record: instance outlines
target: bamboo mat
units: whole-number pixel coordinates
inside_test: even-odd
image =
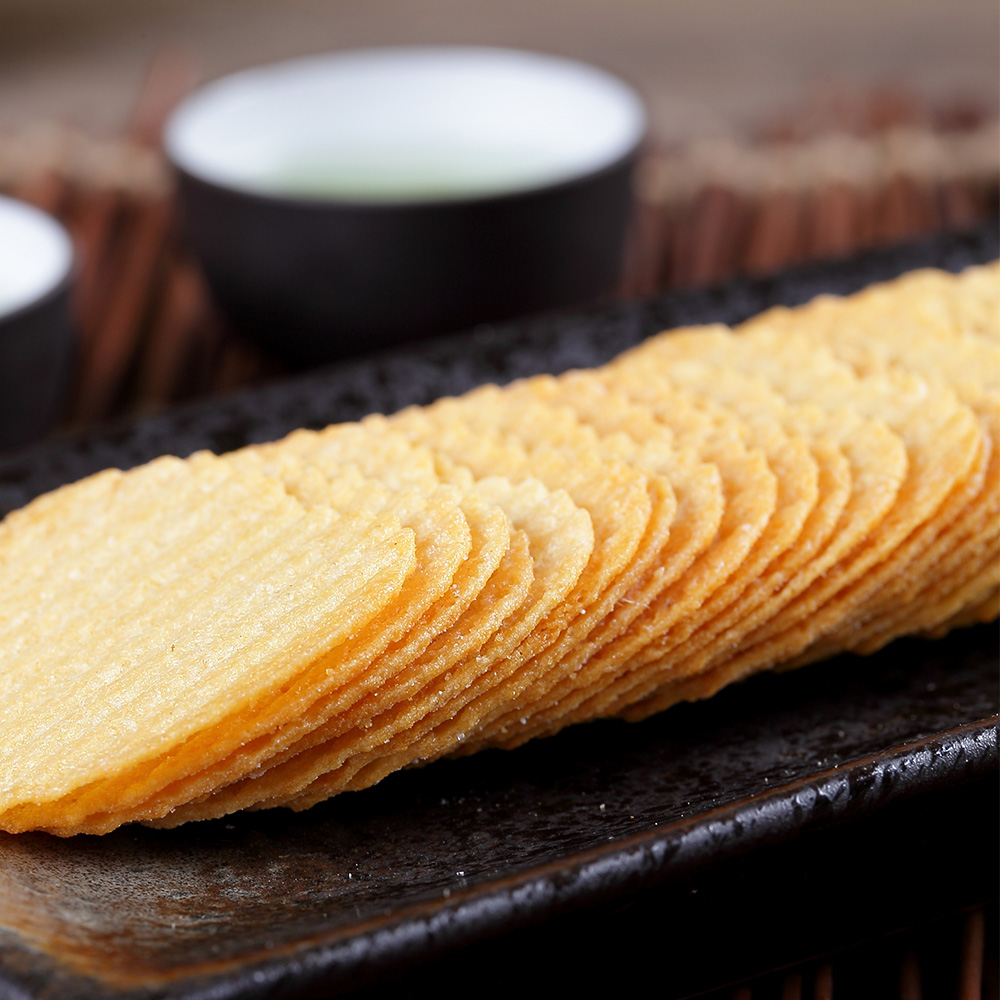
[[[763,274],[803,262],[840,256],[995,217],[1000,199],[1000,131],[995,113],[969,102],[935,106],[898,90],[851,96],[831,94],[773,120],[752,134],[732,135],[665,150],[652,141],[638,172],[636,210],[621,293],[630,296],[721,281],[741,273]],[[172,52],[156,60],[123,135],[101,139],[63,124],[45,123],[0,137],[0,191],[23,199],[59,217],[71,231],[79,253],[74,309],[79,341],[77,369],[63,424],[74,428],[115,417],[154,411],[172,403],[257,382],[281,374],[281,365],[225,328],[176,229],[172,179],[157,145],[161,126],[171,107],[196,84],[196,69]]]
[[[764,975],[741,985],[701,995],[703,1000],[866,1000],[998,1000],[999,993],[997,945],[997,909],[996,905],[950,916],[918,929],[893,936],[797,967]]]

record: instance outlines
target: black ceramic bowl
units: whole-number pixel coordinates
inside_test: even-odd
[[[74,348],[69,299],[74,256],[70,237],[52,217],[20,201],[0,196],[0,450],[16,447],[36,439],[49,430],[59,416],[71,372]]]
[[[293,364],[309,364],[599,297],[613,289],[620,276],[634,162],[645,131],[644,107],[632,88],[599,69],[567,60],[514,50],[446,47],[361,50],[299,60],[240,73],[207,86],[180,106],[167,125],[164,144],[177,170],[186,231],[215,296],[236,327]]]

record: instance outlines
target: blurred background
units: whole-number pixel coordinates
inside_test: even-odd
[[[840,0],[832,5],[771,0],[344,0],[0,0],[0,126],[23,126],[42,118],[64,118],[107,133],[123,126],[152,57],[166,44],[184,48],[207,79],[250,65],[304,53],[364,45],[437,42],[526,47],[593,61],[626,77],[641,89],[651,106],[656,134],[666,142],[758,124],[782,110],[794,111],[818,87],[868,88],[896,83],[925,99],[995,101],[998,82],[998,5],[990,0]]]
[[[179,98],[201,83],[243,67],[306,53],[394,43],[468,43],[523,47],[582,59],[607,68],[634,84],[649,104],[652,136],[638,176],[636,213],[621,292],[632,296],[770,270],[975,223],[997,215],[1000,8],[994,0],[841,0],[831,4],[776,0],[99,0],[0,0],[0,191],[28,200],[65,220],[81,254],[74,304],[80,341],[77,370],[62,424],[74,427],[275,376],[282,367],[234,335],[216,315],[174,229],[171,178],[157,149],[161,122]]]

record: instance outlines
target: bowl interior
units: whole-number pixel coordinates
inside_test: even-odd
[[[44,297],[62,283],[71,268],[73,254],[71,241],[65,230],[51,217],[26,203],[0,195],[0,319],[19,311]]]
[[[189,98],[169,121],[164,141],[175,164],[190,174],[220,185],[280,197],[350,201],[401,202],[475,197],[546,186],[596,171],[628,154],[640,142],[646,126],[642,103],[632,88],[601,70],[568,60],[513,50],[445,47],[362,50],[287,62],[240,73],[213,83]]]

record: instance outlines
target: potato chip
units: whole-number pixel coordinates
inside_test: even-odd
[[[970,598],[964,607],[932,630],[926,633],[929,637],[940,638],[954,628],[977,624],[982,624],[995,620],[1000,614],[1000,586],[995,586],[986,593]]]
[[[0,524],[0,570],[9,582],[0,631],[4,634],[0,727],[4,782],[0,800],[0,826],[11,831],[58,822],[60,809],[50,804],[99,791],[113,800],[120,780],[204,733],[215,734],[209,752],[222,757],[238,744],[238,733],[227,744],[226,722],[236,714],[265,705],[306,670],[337,656],[353,635],[389,606],[415,568],[414,535],[391,516],[339,516],[329,508],[306,509],[272,478],[204,454],[188,461],[166,458],[127,473],[108,471],[43,497]]]
[[[577,648],[643,574],[655,552],[641,552],[640,546],[648,535],[652,504],[646,475],[638,468],[601,451],[597,435],[579,424],[570,413],[531,399],[515,399],[497,390],[482,390],[459,400],[444,400],[424,410],[409,410],[391,419],[390,424],[438,447],[479,475],[493,469],[509,476],[531,474],[552,488],[561,483],[576,504],[589,512],[596,533],[592,557],[566,604],[565,624],[548,646],[522,667],[519,676],[524,689],[516,695],[511,687],[507,692],[507,711],[517,713],[559,679],[559,666],[566,654]],[[507,432],[522,450],[514,450],[497,433]]]
[[[280,753],[267,759],[265,771],[257,771],[248,779],[233,782],[210,796],[199,795],[197,807],[180,807],[167,822],[170,826],[189,818],[207,818],[250,806],[263,799],[296,793],[318,774],[336,765],[337,753],[345,746],[357,753],[358,734],[381,745],[393,733],[392,722],[404,711],[399,706],[420,693],[425,686],[439,684],[442,676],[469,655],[477,654],[496,632],[513,621],[528,597],[533,577],[528,543],[522,532],[512,533],[500,508],[471,492],[461,501],[474,531],[473,554],[456,577],[455,597],[475,592],[475,597],[446,632],[440,632],[418,657],[407,659],[402,648],[379,664],[378,676],[367,676],[363,696],[345,701],[341,692],[336,692],[343,705],[334,715],[325,710],[322,722]],[[496,551],[501,526],[506,543],[502,551]],[[307,770],[309,761],[323,760],[313,774]]]
[[[589,632],[564,648],[559,659],[550,656],[548,665],[493,724],[463,744],[463,754],[487,745],[506,745],[510,739],[520,742],[531,734],[534,721],[548,706],[560,702],[566,692],[589,683],[588,677],[578,674],[583,663],[625,631],[673,580],[678,578],[715,534],[721,513],[721,495],[716,471],[708,466],[697,467],[690,455],[678,455],[672,447],[667,429],[653,422],[642,446],[624,432],[601,435],[588,428],[583,440],[607,462],[625,461],[641,470],[646,478],[653,508],[647,530],[627,575],[619,579],[617,587],[592,611]],[[568,408],[554,399],[551,393],[555,380],[536,378],[504,390],[517,413],[527,417],[527,428],[541,427],[546,437],[556,443],[579,439],[581,426]],[[673,470],[677,491],[660,472],[669,467]],[[607,409],[611,401],[605,396],[602,401]],[[674,519],[680,508],[682,517]]]
[[[888,284],[875,287],[850,300],[827,298],[801,310],[816,321],[797,324],[799,332],[819,339],[861,374],[900,370],[916,373],[938,392],[952,391],[978,415],[984,440],[977,468],[951,502],[956,514],[909,572],[881,589],[878,602],[867,602],[868,625],[852,621],[848,634],[828,637],[819,650],[845,647],[872,651],[896,635],[943,621],[954,611],[956,595],[966,590],[978,564],[976,553],[995,539],[1000,518],[1000,498],[992,485],[1000,480],[1000,345],[994,339],[973,337],[969,325],[953,308],[955,302],[969,302],[974,296],[955,294],[956,285],[985,277],[994,302],[1000,291],[996,266],[985,269],[973,269],[957,279],[938,271],[920,271]],[[985,566],[977,573],[980,585],[987,586],[1000,582],[1000,566]],[[978,317],[982,326],[1000,330],[1000,313],[986,310]],[[762,317],[746,325],[751,332],[766,325]],[[787,324],[788,313],[779,318]]]
[[[850,491],[849,467],[845,456],[834,443],[822,439],[813,443],[811,450],[816,459],[817,477],[812,488],[819,496],[819,502],[811,507],[808,495],[799,495],[799,509],[795,510],[794,489],[785,493],[791,519],[776,528],[769,541],[771,551],[760,545],[756,554],[757,562],[748,558],[741,578],[730,584],[739,599],[722,602],[726,592],[721,588],[709,610],[719,609],[671,655],[665,657],[656,669],[676,677],[699,671],[715,657],[735,647],[742,637],[762,622],[773,618],[817,573],[817,568],[809,565],[821,554],[843,511]],[[637,690],[622,693],[603,710],[616,711],[635,698]],[[654,673],[644,683],[646,691],[662,682]],[[659,653],[654,645],[649,660]]]
[[[978,461],[982,454],[982,434],[971,413],[942,386],[930,398],[927,381],[895,372],[873,373],[860,379],[862,388],[853,389],[854,380],[842,372],[836,377],[831,363],[816,375],[823,385],[804,386],[806,371],[801,365],[795,376],[781,375],[783,391],[819,403],[827,399],[837,406],[853,392],[852,409],[883,420],[907,442],[913,493],[903,492],[896,520],[900,532],[919,528],[919,533],[907,539],[905,548],[895,550],[893,561],[883,565],[876,576],[867,576],[863,586],[867,597],[893,580],[904,564],[921,553],[944,524],[954,518],[967,501],[970,487],[974,487]],[[736,339],[741,346],[741,362],[758,365],[767,372],[778,372],[780,363],[788,364],[796,350],[809,355],[811,367],[819,364],[820,348],[803,335],[790,348],[791,334],[778,335],[760,328]],[[888,532],[884,528],[878,537],[885,552],[891,548]],[[947,467],[941,460],[942,448],[948,451],[949,459]]]
[[[112,814],[94,815],[93,803],[85,797],[74,803],[75,816],[65,815],[62,825],[74,820],[80,829],[95,833],[102,824],[120,822],[123,814],[135,819],[157,818],[178,805],[252,772],[256,776],[276,762],[279,752],[317,739],[314,731],[332,716],[342,718],[368,694],[381,691],[439,635],[451,627],[485,581],[476,581],[470,591],[463,573],[470,549],[470,528],[458,504],[457,491],[441,488],[427,496],[411,491],[391,493],[349,467],[337,469],[335,485],[320,474],[303,490],[303,481],[290,475],[283,479],[288,489],[308,506],[327,501],[342,513],[391,513],[415,534],[417,565],[389,610],[353,636],[343,653],[367,665],[347,682],[342,679],[343,665],[327,660],[320,673],[308,670],[299,681],[251,718],[233,715],[225,725],[243,735],[236,752],[204,769],[178,775],[180,753],[193,760],[195,747],[190,741],[178,750],[169,764],[163,763],[117,798]],[[204,737],[217,742],[217,734]]]
[[[588,513],[575,506],[564,491],[549,491],[538,480],[526,479],[516,484],[502,477],[489,477],[474,481],[474,487],[506,510],[513,524],[523,530],[529,539],[534,567],[532,589],[523,613],[499,631],[484,648],[438,682],[428,699],[416,700],[389,743],[366,738],[373,745],[367,752],[356,744],[344,756],[346,765],[320,776],[299,797],[284,801],[296,808],[306,808],[347,787],[367,787],[398,768],[432,759],[454,750],[503,704],[505,681],[517,688],[520,665],[548,644],[549,638],[539,627],[573,589],[590,558],[593,547],[593,530]],[[459,469],[451,472],[460,481]],[[465,484],[473,489],[470,475]]]
[[[861,530],[856,519],[847,530],[850,554],[820,576],[789,607],[795,622],[789,627],[787,614],[751,633],[737,653],[694,686],[700,696],[746,674],[791,659],[835,629],[869,598],[926,549],[942,524],[934,518],[943,509],[945,520],[955,515],[957,505],[948,504],[949,496],[961,498],[971,478],[983,437],[970,412],[947,391],[931,395],[925,381],[896,372],[858,378],[819,344],[802,334],[759,327],[727,342],[727,357],[743,369],[762,375],[792,401],[810,402],[833,410],[844,409],[883,421],[896,431],[907,448],[908,471],[896,492],[881,463],[868,463],[867,475],[875,510],[885,511]],[[678,700],[674,688],[626,713],[628,718],[641,718]],[[666,337],[642,349],[669,355],[672,350]],[[950,467],[942,469],[939,458],[944,451],[950,455]],[[880,502],[892,495],[896,496],[892,507]]]
[[[696,616],[692,616],[717,586],[722,584],[739,566],[768,521],[774,505],[775,482],[762,455],[748,452],[734,437],[731,424],[723,411],[711,411],[678,398],[669,422],[652,420],[652,435],[679,432],[714,443],[714,455],[720,468],[725,497],[722,517],[710,545],[695,558],[681,576],[671,582],[661,589],[644,608],[627,632],[604,646],[586,665],[554,691],[541,709],[537,706],[521,727],[504,735],[504,746],[515,746],[537,732],[553,731],[575,718],[578,704],[593,695],[595,685],[602,694],[608,694],[617,685],[633,685],[636,681],[634,671],[639,651],[672,630],[678,644],[695,626]],[[697,509],[685,512],[696,525],[702,513]],[[638,433],[640,423],[637,419],[632,427]]]

